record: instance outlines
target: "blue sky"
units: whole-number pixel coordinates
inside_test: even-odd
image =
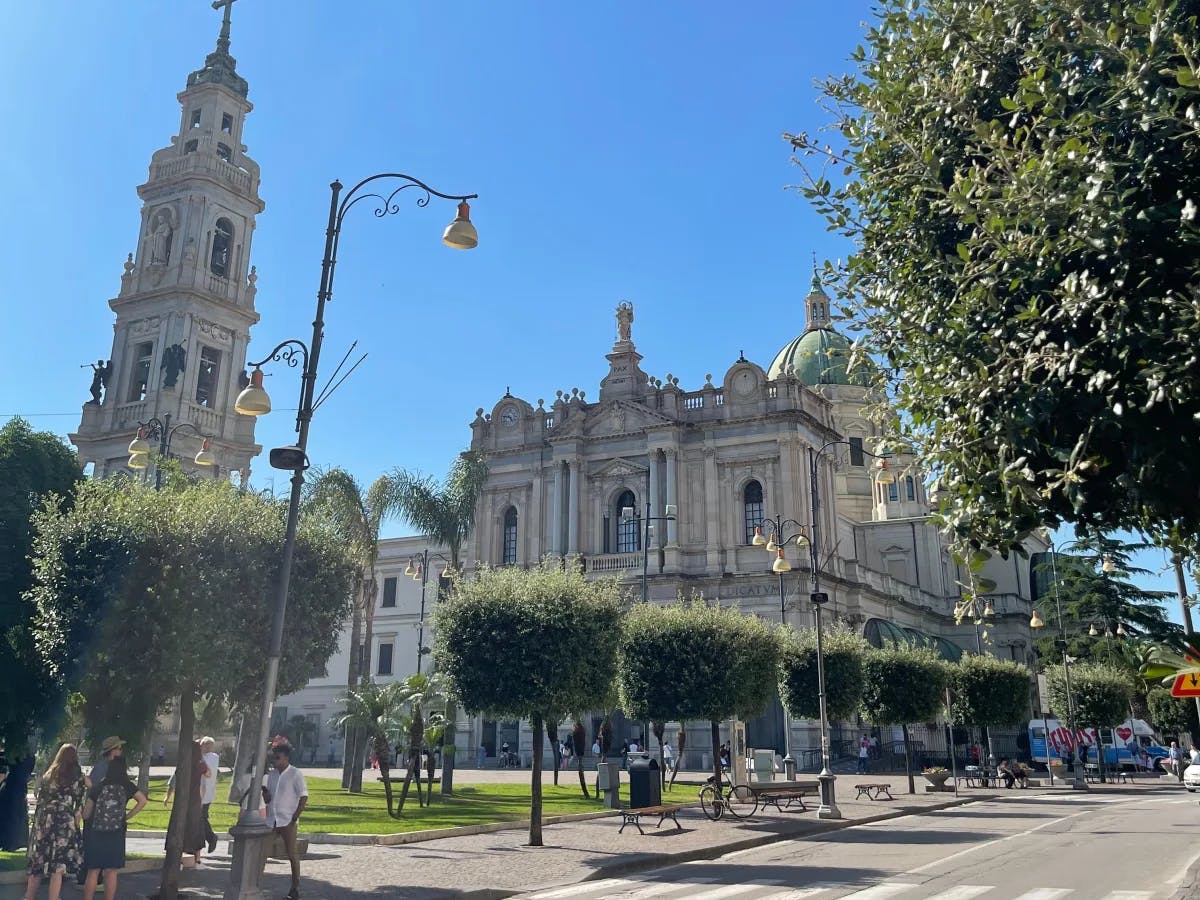
[[[363,208],[344,227],[335,297],[327,314],[325,373],[354,339],[370,358],[320,411],[313,426],[309,453],[316,465],[344,465],[366,482],[397,465],[439,474],[469,441],[474,408],[490,409],[507,388],[532,402],[578,386],[594,398],[614,336],[613,307],[623,299],[635,303],[634,336],[649,374],[675,374],[687,390],[723,373],[741,351],[764,366],[801,328],[812,253],[835,259],[848,250],[787,186],[797,178],[782,131],[816,131],[824,122],[813,79],[846,71],[870,3],[756,2],[740,5],[614,2],[605,4],[356,2],[337,5],[311,0],[238,0],[233,11],[232,50],[255,105],[243,135],[250,155],[261,165],[265,212],[258,220],[252,255],[260,276],[252,355],[287,337],[309,337],[331,179],[351,183],[379,171],[408,172],[446,193],[480,193],[473,209],[481,246],[468,254],[447,250],[438,240],[454,209],[436,204],[378,222]],[[0,170],[10,195],[4,254],[8,285],[0,390],[0,420],[21,413],[37,427],[64,434],[76,427],[92,373],[78,366],[110,353],[113,316],[107,305],[137,236],[140,184],[153,151],[167,144],[178,123],[177,91],[214,45],[220,18],[206,0],[129,0],[120,4],[42,0],[8,17],[0,102],[7,138],[0,150]],[[292,373],[269,379],[277,413],[258,421],[258,440],[266,447],[291,442]],[[256,481],[268,485],[273,475],[263,458],[255,465]]]

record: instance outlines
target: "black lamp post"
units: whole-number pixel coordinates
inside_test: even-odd
[[[397,197],[404,189],[417,188],[416,206],[425,208],[434,196],[458,202],[458,215],[444,231],[442,242],[455,249],[473,249],[479,241],[474,225],[470,222],[468,201],[478,195],[449,195],[437,191],[409,175],[385,172],[363,179],[342,196],[343,184],[332,181],[325,247],[310,345],[293,338],[280,343],[260,361],[249,363],[253,368],[250,384],[238,397],[234,408],[243,415],[259,416],[271,411],[271,401],[262,386],[263,374],[260,367],[271,360],[284,362],[293,367],[302,362],[301,388],[296,420],[297,444],[270,450],[270,465],[293,473],[278,585],[273,610],[259,731],[251,783],[256,788],[265,773],[267,741],[278,678],[284,624],[303,481],[308,462],[306,451],[312,414],[326,395],[314,397],[317,371],[323,341],[325,304],[332,298],[335,267],[343,220],[350,209],[360,201],[372,197],[377,203],[374,213],[378,219],[400,212]],[[251,790],[234,829],[234,861],[225,899],[258,900],[262,895],[258,882],[261,876],[265,839],[273,832],[257,814],[257,791]],[[376,181],[402,182],[387,195],[375,190]]]
[[[987,620],[996,615],[993,601],[989,598],[980,597],[976,595],[960,601],[956,611],[959,616],[969,615],[972,619],[974,625],[976,641],[976,652],[980,655],[984,654],[981,628],[981,624],[987,624]],[[988,754],[987,764],[991,767],[996,766],[996,760],[990,727],[984,727],[986,737]]]
[[[641,599],[643,603],[648,602],[648,565],[650,540],[653,522],[666,522],[675,521],[677,517],[677,507],[671,503],[664,506],[664,515],[659,517],[651,516],[651,502],[647,501],[642,537],[643,562],[642,573]],[[625,522],[636,521],[634,507],[622,507],[620,515],[621,520]]]
[[[420,554],[411,558],[403,574],[421,583],[418,644],[418,652],[416,670],[417,674],[421,674],[423,655],[430,653],[430,648],[425,646],[424,641],[425,615],[426,611],[426,588],[429,576],[429,562],[431,558],[440,560],[446,564],[445,572],[449,572],[450,560],[445,555],[438,553],[432,553],[427,548]],[[441,576],[439,574],[439,586]]]
[[[195,424],[184,422],[171,427],[171,414],[164,414],[163,418],[154,417],[146,422],[138,422],[139,428],[136,436],[129,446],[130,457],[127,464],[130,469],[143,470],[147,467],[151,450],[151,441],[158,440],[158,458],[168,458],[173,435],[183,430],[189,430],[201,438],[203,444],[193,460],[196,465],[206,467],[215,465],[215,456],[209,448],[209,440]],[[161,489],[161,467],[155,465],[155,489]]]

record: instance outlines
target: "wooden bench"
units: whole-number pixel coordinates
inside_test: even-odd
[[[658,815],[659,819],[655,826],[656,828],[660,827],[666,818],[670,818],[675,824],[678,830],[683,830],[676,816],[682,807],[678,805],[662,805],[632,809],[619,809],[623,821],[618,833],[622,833],[627,825],[634,825],[641,834],[645,835],[639,820],[642,815]]]
[[[756,793],[757,798],[763,806],[774,806],[778,812],[783,812],[785,807],[789,807],[794,803],[799,803],[802,811],[808,811],[803,798],[807,796],[816,796],[819,789],[806,787],[804,788],[776,789],[759,789]]]
[[[890,801],[894,799],[890,793],[890,786],[885,783],[864,783],[855,785],[857,792],[855,799],[859,799],[865,795],[872,801],[886,799]]]

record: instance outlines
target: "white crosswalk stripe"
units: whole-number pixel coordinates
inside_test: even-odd
[[[615,890],[623,886],[632,886],[638,883],[629,879],[611,878],[592,882],[583,882],[565,887],[544,891],[531,895],[530,900],[565,900],[565,898],[575,897],[601,890]]]
[[[756,899],[758,900],[804,900],[824,893],[830,888],[821,886],[823,887],[795,888],[769,894]]]
[[[688,894],[687,900],[725,900],[755,893],[766,887],[774,887],[785,883],[780,879],[775,880],[761,881],[740,884],[726,885],[699,892],[692,892]]]
[[[1140,890],[1120,890],[1111,892],[1103,900],[1151,900],[1154,894],[1154,891]]]
[[[971,900],[993,890],[993,886],[987,885],[959,885],[927,898],[930,900]]]
[[[621,900],[642,900],[682,891],[689,890],[688,897],[692,896],[689,889],[702,885],[712,884],[720,879],[714,877],[680,879],[676,881],[653,883],[640,882],[642,886],[638,889],[618,892],[609,891],[605,893],[595,895],[596,898],[621,898]]]
[[[906,883],[881,883],[870,887],[844,896],[843,900],[882,900],[913,890],[917,885]]]
[[[1065,888],[1036,888],[1022,894],[1013,900],[1057,900],[1074,892],[1073,889]]]

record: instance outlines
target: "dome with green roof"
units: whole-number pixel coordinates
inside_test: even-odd
[[[768,378],[775,379],[793,369],[796,377],[805,385],[832,384],[866,386],[869,381],[862,370],[851,374],[847,371],[852,344],[848,339],[833,329],[830,316],[830,299],[821,287],[819,276],[814,272],[811,288],[805,300],[807,319],[805,331],[782,348],[775,357],[768,371]]]

